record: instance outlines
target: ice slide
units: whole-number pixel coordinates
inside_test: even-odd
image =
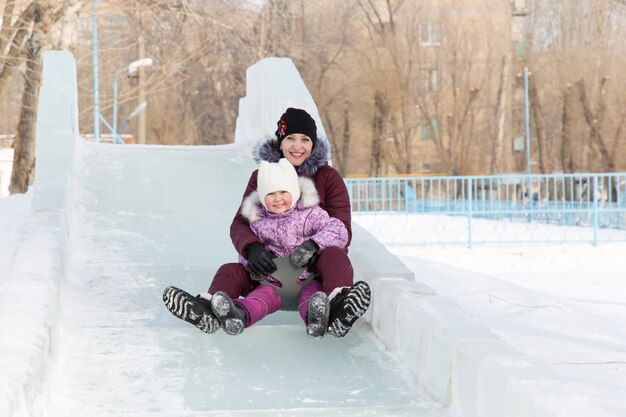
[[[227,230],[249,175],[255,166],[245,139],[272,132],[275,115],[288,105],[299,105],[318,115],[315,106],[289,59],[266,59],[248,69],[247,96],[241,100],[235,144],[205,147],[122,146],[90,143],[78,138],[75,63],[67,52],[47,52],[44,56],[44,74],[38,116],[37,173],[33,203],[7,285],[0,289],[0,415],[5,416],[349,416],[447,416],[460,411],[465,416],[503,417],[510,416],[603,415],[578,402],[561,414],[568,393],[554,376],[528,358],[513,351],[487,329],[465,317],[458,306],[435,295],[366,232],[355,226],[351,255],[358,278],[367,280],[373,288],[373,304],[367,315],[346,338],[308,339],[297,313],[277,313],[234,338],[221,332],[210,337],[168,314],[161,301],[163,288],[173,284],[197,293],[206,289],[218,265],[236,259]],[[31,247],[44,248],[33,255]],[[276,88],[291,82],[290,89]]]

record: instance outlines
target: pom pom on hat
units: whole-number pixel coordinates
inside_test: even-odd
[[[286,191],[290,193],[292,197],[292,204],[290,208],[293,208],[299,199],[301,194],[298,177],[295,169],[291,163],[285,158],[281,158],[278,163],[273,163],[261,161],[258,172],[257,181],[257,189],[262,204],[267,208],[265,201],[265,197],[269,194],[278,191]]]

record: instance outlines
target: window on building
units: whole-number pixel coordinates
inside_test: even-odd
[[[423,139],[430,139],[439,134],[438,123],[438,119],[435,117],[433,117],[430,124],[426,118],[422,119],[420,130],[420,137]]]
[[[437,69],[428,68],[430,69],[420,69],[420,89],[422,93],[437,91],[439,90],[439,73]]]
[[[436,46],[440,45],[441,41],[441,35],[440,24],[437,22],[428,21],[420,22],[420,45]]]

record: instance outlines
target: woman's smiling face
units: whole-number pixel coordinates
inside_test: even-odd
[[[299,133],[294,133],[285,137],[281,142],[280,149],[287,160],[295,167],[300,166],[311,154],[313,146],[313,142],[310,137]]]

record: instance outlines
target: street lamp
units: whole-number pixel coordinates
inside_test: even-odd
[[[153,60],[150,58],[144,58],[132,62],[126,67],[116,71],[114,79],[114,92],[113,115],[113,132],[116,136],[116,140],[120,139],[119,138],[117,127],[118,113],[118,77],[120,73],[126,71],[130,77],[137,72],[139,68],[153,65]],[[145,108],[145,105],[137,112],[138,113]],[[142,102],[138,107],[142,107],[140,105],[146,102]],[[127,118],[128,120],[134,116]]]

